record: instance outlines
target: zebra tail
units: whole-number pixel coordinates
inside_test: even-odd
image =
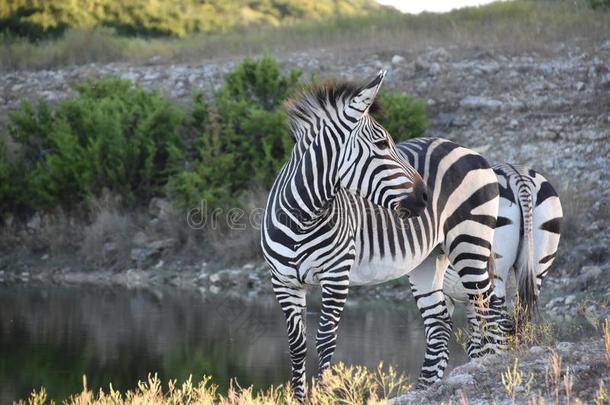
[[[516,275],[518,292],[519,324],[523,325],[523,321],[531,321],[537,304],[536,287],[536,271],[534,263],[534,252],[533,215],[533,205],[531,188],[530,190],[528,186],[528,191],[527,195],[519,199],[523,222],[523,234],[519,246],[518,258],[516,268]]]

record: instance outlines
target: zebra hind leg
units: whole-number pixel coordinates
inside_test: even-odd
[[[306,292],[304,288],[295,288],[286,286],[274,278],[272,278],[273,288],[277,299],[286,317],[290,357],[292,369],[291,386],[296,399],[301,403],[304,401],[306,385],[306,325],[305,321],[306,303]]]
[[[349,286],[349,271],[334,273],[328,277],[321,281],[322,297],[322,305],[320,318],[316,341],[319,362],[318,373],[318,379],[321,379],[323,373],[329,366],[336,347],[337,333],[338,327],[347,297]]]
[[[511,329],[504,299],[498,298],[493,290],[487,267],[482,268],[473,266],[473,260],[471,256],[470,261],[471,265],[462,268],[458,271],[464,287],[468,292],[469,300],[468,321],[470,328],[470,337],[468,343],[467,351],[470,358],[476,358],[488,353],[497,353],[507,349],[507,336]]]
[[[448,344],[451,336],[452,324],[443,291],[443,276],[446,269],[447,261],[445,257],[431,254],[425,261],[409,274],[412,292],[423,319],[426,339],[426,351],[418,383],[418,388],[424,388],[441,379],[448,364],[449,354]]]

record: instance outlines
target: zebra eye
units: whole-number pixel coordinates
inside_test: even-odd
[[[374,142],[375,145],[381,149],[385,149],[388,148],[389,145],[387,139],[383,138],[383,139],[378,140]]]

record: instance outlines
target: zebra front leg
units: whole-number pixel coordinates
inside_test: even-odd
[[[296,399],[301,403],[304,401],[306,385],[306,330],[306,325],[304,317],[306,310],[306,292],[304,288],[297,288],[285,286],[279,281],[273,278],[273,288],[277,299],[286,317],[289,347],[292,370],[291,385]]]
[[[424,388],[441,379],[448,364],[449,354],[448,344],[451,335],[452,325],[443,290],[443,281],[447,263],[444,257],[431,254],[425,261],[409,274],[412,291],[424,322],[426,342],[426,351],[418,383],[418,388]]]
[[[322,306],[318,330],[317,332],[316,343],[319,361],[318,374],[318,379],[321,379],[323,373],[329,366],[336,347],[337,333],[338,327],[347,297],[349,286],[349,268],[345,268],[331,274],[321,281],[322,297]]]

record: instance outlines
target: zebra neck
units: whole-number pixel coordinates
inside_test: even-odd
[[[300,153],[295,153],[286,168],[287,172],[286,179],[280,193],[283,202],[282,206],[288,211],[287,213],[294,225],[303,229],[309,229],[328,216],[328,209],[335,197],[337,192],[335,179],[337,171],[335,159],[329,161],[322,158],[323,151],[315,149],[320,145],[313,145]]]

